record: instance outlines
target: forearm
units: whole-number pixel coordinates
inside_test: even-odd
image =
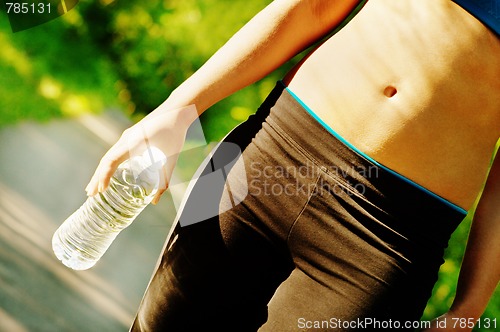
[[[464,258],[462,265],[455,299],[453,304],[451,310],[463,317],[477,319],[482,315],[500,279],[500,241],[498,240],[500,235],[500,190],[498,185],[500,178],[500,162],[497,157],[492,169],[474,217]]]
[[[498,218],[486,220],[479,217],[474,222],[470,234],[466,251],[462,265],[455,299],[451,310],[463,317],[476,319],[480,317],[484,311],[498,283],[500,275],[499,267],[500,257],[500,251],[498,237],[500,233],[499,225],[500,221]]]
[[[244,87],[262,78],[268,74],[326,33],[342,20],[358,2],[353,0],[275,0],[244,26],[195,73],[175,90],[165,103],[169,108],[191,104],[195,104],[200,114],[212,105]]]

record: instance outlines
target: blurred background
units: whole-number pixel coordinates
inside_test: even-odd
[[[131,0],[123,1],[103,0],[81,1],[66,14],[47,23],[14,34],[5,13],[0,13],[0,331],[126,331],[131,323],[175,215],[175,210],[170,196],[165,194],[159,206],[149,206],[130,227],[121,233],[108,252],[95,267],[87,271],[76,272],[66,268],[54,258],[51,248],[51,237],[56,228],[85,201],[84,188],[102,155],[118,138],[122,131],[158,106],[172,90],[204,63],[220,46],[250,18],[271,1],[267,0]],[[254,111],[274,85],[297,60],[295,59],[270,76],[222,101],[203,114],[201,121],[207,142],[215,142]],[[446,311],[453,298],[459,269],[470,224],[470,215],[453,235],[432,297],[428,304],[423,319],[429,319]],[[497,289],[483,317],[500,319],[500,293]],[[180,174],[187,179],[199,162],[190,159],[179,161]]]

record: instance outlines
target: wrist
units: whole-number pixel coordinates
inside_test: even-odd
[[[183,128],[187,129],[190,125],[198,119],[199,113],[195,104],[173,104],[165,102],[152,112],[148,117],[155,117],[158,119],[169,119],[168,121],[174,126],[179,128]]]
[[[154,111],[160,113],[170,113],[174,118],[174,122],[178,125],[189,127],[201,114],[204,110],[201,110],[197,101],[194,97],[182,92],[179,88],[173,91],[170,96]]]
[[[176,109],[190,105],[195,105],[198,113],[200,115],[209,107],[212,105],[209,90],[208,88],[199,82],[200,80],[193,79],[193,75],[173,90],[169,96],[163,104],[169,109]]]

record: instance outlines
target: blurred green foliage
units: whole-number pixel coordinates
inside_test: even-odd
[[[62,17],[34,28],[15,33],[11,31],[5,15],[0,22],[0,83],[3,87],[0,91],[0,126],[27,119],[46,120],[54,117],[78,115],[84,112],[98,112],[111,108],[121,108],[136,120],[157,107],[175,88],[198,68],[235,32],[270,1],[172,0],[168,1],[148,0],[113,1],[109,0],[94,1],[84,0]],[[250,115],[275,83],[292,64],[288,64],[272,75],[217,104],[201,117],[208,141],[218,141],[233,127]]]
[[[110,108],[121,108],[136,120],[159,105],[171,91],[203,64],[225,41],[271,0],[163,0],[130,0],[124,1],[102,0],[83,0],[75,8],[56,20],[22,32],[12,33],[6,17],[0,18],[0,126],[11,124],[28,119],[43,121],[56,117],[73,116],[86,112],[97,113]],[[201,117],[207,141],[218,141],[233,127],[251,114],[279,79],[295,61],[291,61],[269,77],[237,93],[214,106]],[[446,261],[441,268],[440,277],[423,318],[429,319],[446,311],[453,299],[457,277],[470,223],[470,216],[458,229],[453,236],[446,254]],[[500,318],[500,295],[497,291],[484,316]]]

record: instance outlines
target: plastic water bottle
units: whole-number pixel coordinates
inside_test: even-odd
[[[65,221],[54,234],[52,240],[53,250],[56,256],[64,265],[75,270],[83,270],[91,268],[102,256],[109,247],[120,231],[129,226],[139,214],[152,200],[158,189],[160,181],[160,170],[166,161],[166,157],[159,149],[151,147],[141,156],[133,157],[120,164],[110,181],[109,187],[104,191],[88,198],[84,204],[69,217]]]

